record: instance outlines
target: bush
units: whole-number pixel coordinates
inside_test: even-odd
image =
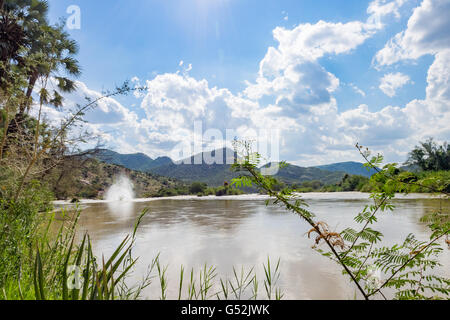
[[[77,197],[84,199],[96,199],[98,196],[98,189],[94,188],[96,187],[92,187],[88,186],[90,187],[86,187],[82,190],[76,194],[76,198]]]
[[[46,214],[52,210],[52,206],[51,202],[53,198],[51,193],[47,188],[36,181],[32,181],[23,192],[23,196],[16,201],[6,198],[0,198],[0,287],[3,287],[8,280],[17,280],[27,260],[34,241],[38,235],[40,227],[45,220]]]
[[[216,191],[215,195],[218,196],[223,196],[227,195],[227,192],[225,188],[224,187],[220,187],[216,189]]]
[[[189,189],[189,192],[192,194],[196,194],[205,192],[205,191],[208,187],[206,183],[199,182],[195,182],[193,183],[192,183]]]

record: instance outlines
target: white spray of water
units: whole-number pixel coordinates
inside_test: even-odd
[[[107,191],[105,195],[105,199],[110,202],[126,202],[133,201],[135,195],[133,189],[133,184],[129,178],[124,175],[120,175],[116,181]]]

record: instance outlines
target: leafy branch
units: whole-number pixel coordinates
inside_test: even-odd
[[[381,289],[388,287],[397,287],[396,298],[403,298],[426,297],[417,293],[427,291],[438,292],[446,296],[450,294],[450,280],[434,275],[424,275],[427,269],[439,266],[439,262],[429,258],[436,256],[442,251],[437,242],[444,237],[448,238],[449,230],[448,214],[437,213],[427,218],[432,234],[429,242],[418,242],[413,235],[408,236],[403,245],[395,245],[390,248],[379,248],[378,244],[384,238],[382,233],[368,226],[377,222],[377,213],[387,210],[391,211],[395,208],[390,202],[395,196],[396,189],[389,186],[383,186],[380,191],[372,193],[370,197],[374,201],[374,205],[367,205],[362,212],[357,215],[354,220],[363,224],[362,230],[358,231],[348,228],[340,233],[330,231],[327,223],[323,221],[315,221],[313,213],[305,209],[306,205],[293,190],[287,187],[280,191],[275,191],[273,187],[279,183],[273,176],[264,176],[258,168],[260,155],[251,151],[251,143],[247,142],[235,141],[235,149],[241,148],[241,158],[233,166],[233,170],[247,172],[231,182],[237,187],[249,187],[254,185],[265,191],[273,202],[282,206],[298,215],[313,228],[307,233],[309,239],[312,233],[316,233],[315,244],[314,248],[323,241],[329,248],[329,253],[317,248],[320,253],[339,264],[343,269],[343,273],[348,275],[366,301],[378,293],[387,300]],[[389,165],[382,169],[378,169],[384,158],[380,155],[369,160],[368,151],[363,154],[368,167],[374,168],[381,175],[385,175],[393,167]],[[373,277],[371,271],[374,267],[385,273],[391,273],[384,282],[380,283],[381,279],[381,273],[374,286],[371,282]],[[404,289],[409,284],[414,290]],[[365,286],[361,285],[361,280],[365,281]],[[265,204],[269,205],[271,200],[267,200]],[[361,153],[362,147],[357,146]],[[280,166],[287,166],[282,162]],[[408,250],[404,254],[401,250]]]

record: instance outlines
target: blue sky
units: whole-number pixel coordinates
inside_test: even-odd
[[[272,128],[280,130],[280,157],[298,164],[310,165],[349,160],[360,160],[353,147],[357,141],[385,154],[388,161],[404,161],[409,150],[421,139],[433,136],[442,141],[449,139],[449,71],[446,63],[450,45],[449,0],[348,0],[344,1],[324,0],[263,1],[249,0],[184,0],[158,1],[142,0],[124,1],[50,0],[50,18],[54,23],[61,17],[68,17],[66,10],[71,5],[78,5],[81,11],[81,29],[68,31],[80,46],[79,60],[83,70],[79,95],[93,95],[131,78],[152,88],[145,95],[138,97],[130,96],[109,101],[91,115],[93,131],[103,135],[107,145],[118,152],[143,152],[153,157],[176,154],[175,150],[187,147],[186,136],[193,135],[193,121],[203,121],[204,129],[234,130],[246,137],[246,132]],[[78,97],[71,94],[66,103],[76,102]],[[218,141],[208,141],[204,144],[213,147]]]

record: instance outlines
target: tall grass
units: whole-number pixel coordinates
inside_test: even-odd
[[[131,275],[138,259],[133,257],[132,251],[136,241],[137,231],[146,211],[142,212],[135,224],[131,235],[126,236],[110,256],[98,258],[94,255],[92,241],[87,233],[76,243],[76,229],[81,211],[77,209],[74,215],[62,210],[57,218],[56,213],[52,213],[30,251],[30,263],[17,282],[12,281],[2,288],[3,299],[26,300],[127,300],[145,299],[144,290],[155,285],[154,291],[159,291],[159,300],[208,300],[212,299],[227,300],[257,299],[259,285],[254,266],[247,271],[242,267],[239,272],[234,266],[232,279],[218,278],[217,267],[205,264],[198,272],[192,268],[187,278],[184,265],[180,270],[178,283],[177,294],[169,297],[168,284],[172,281],[168,277],[168,266],[161,263],[159,254],[153,259],[140,283],[130,286],[127,280]],[[281,289],[276,287],[280,277],[279,269],[280,261],[273,267],[269,258],[263,266],[265,278],[263,280],[266,299],[282,299]],[[55,230],[56,223],[60,225]]]
[[[159,299],[164,300],[235,300],[257,300],[258,298],[272,300],[281,300],[284,296],[280,287],[278,287],[280,276],[280,260],[275,264],[271,263],[270,258],[262,265],[264,272],[264,276],[262,280],[264,287],[263,292],[259,292],[259,281],[255,267],[238,269],[234,266],[231,278],[222,278],[218,277],[217,267],[205,264],[199,270],[191,269],[186,280],[186,274],[185,267],[181,266],[179,274],[179,279],[176,293],[173,297],[169,296],[168,287],[169,281],[167,275],[168,265],[160,265],[159,256],[156,259],[156,270],[154,277],[158,279],[160,294]],[[187,285],[184,284],[187,279]]]
[[[81,211],[77,206],[72,212],[63,209],[58,212],[52,210],[47,198],[39,195],[41,189],[37,184],[30,189],[30,196],[16,203],[0,199],[0,256],[2,260],[0,267],[0,299],[9,300],[131,300],[147,298],[143,295],[149,287],[156,286],[149,291],[155,292],[159,291],[159,299],[187,300],[232,299],[258,299],[258,288],[265,288],[262,297],[269,299],[282,299],[281,290],[275,288],[279,279],[279,263],[273,267],[269,259],[264,266],[264,279],[260,287],[254,267],[247,270],[234,268],[231,279],[218,278],[217,267],[205,264],[198,270],[191,269],[188,273],[182,265],[178,279],[168,279],[168,265],[162,265],[159,254],[154,258],[137,284],[130,279],[139,258],[133,258],[133,251],[139,226],[147,211],[143,211],[136,221],[131,233],[123,239],[119,245],[109,257],[95,257],[93,250],[94,244],[87,233],[80,238],[76,234]],[[179,284],[175,294],[171,296],[168,289],[170,283]],[[35,199],[44,199],[38,203]]]

